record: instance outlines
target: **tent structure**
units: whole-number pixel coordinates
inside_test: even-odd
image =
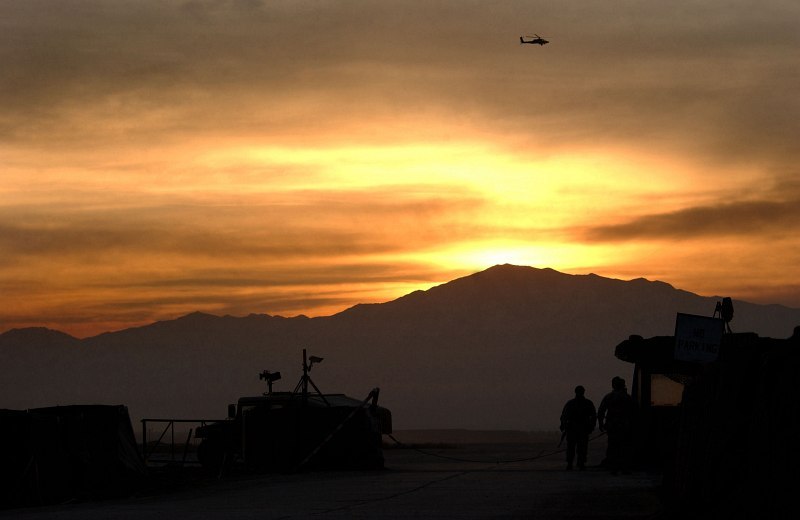
[[[7,507],[55,503],[69,499],[95,499],[129,494],[145,481],[146,468],[138,451],[127,407],[120,405],[73,405],[23,410],[0,410],[0,451],[4,463],[0,468],[2,487],[0,491],[0,506]]]

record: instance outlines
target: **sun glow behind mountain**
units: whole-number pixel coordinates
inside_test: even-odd
[[[32,255],[27,263],[15,266],[17,280],[30,280],[31,269],[37,269],[37,283],[26,287],[28,298],[8,315],[9,324],[35,323],[38,315],[62,316],[61,320],[88,321],[86,326],[52,323],[79,335],[138,323],[130,316],[141,313],[141,322],[198,308],[209,312],[241,314],[261,309],[276,314],[326,315],[357,303],[385,301],[453,277],[498,264],[536,265],[577,272],[602,266],[619,266],[622,250],[629,261],[641,254],[643,245],[594,243],[575,240],[585,225],[612,224],[646,211],[651,199],[670,200],[673,209],[700,201],[709,194],[689,188],[693,180],[690,169],[674,164],[649,164],[648,158],[586,150],[577,155],[563,154],[541,157],[477,139],[473,141],[397,145],[237,146],[191,150],[173,149],[150,158],[116,157],[101,159],[95,168],[108,174],[89,175],[54,166],[41,172],[35,188],[9,185],[20,214],[28,213],[28,226],[43,226],[50,254],[59,254],[57,271],[50,255]],[[108,305],[123,307],[121,320],[108,322]],[[635,182],[643,170],[647,171],[647,185]]]

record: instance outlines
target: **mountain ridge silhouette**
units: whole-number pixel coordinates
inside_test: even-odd
[[[287,317],[256,314],[240,317],[194,312],[178,318],[80,339],[47,328],[13,329],[0,335],[0,371],[4,379],[0,408],[27,408],[65,404],[128,404],[132,418],[160,416],[176,418],[224,418],[226,405],[243,395],[257,395],[267,389],[256,377],[261,370],[281,371],[284,379],[276,383],[276,390],[291,390],[301,371],[301,349],[326,359],[311,375],[322,390],[364,397],[372,387],[380,386],[382,403],[392,409],[397,428],[554,429],[562,406],[578,383],[587,387],[587,396],[597,402],[608,390],[610,378],[618,374],[629,379],[633,367],[614,358],[614,347],[630,335],[672,335],[676,312],[711,316],[720,297],[705,297],[675,288],[668,283],[640,278],[628,281],[506,264],[497,266],[380,304],[359,304],[327,317]],[[800,309],[735,301],[734,330],[774,337],[789,337],[800,322]]]

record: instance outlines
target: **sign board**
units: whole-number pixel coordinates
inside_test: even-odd
[[[675,342],[674,359],[682,361],[704,363],[711,362],[717,359],[724,330],[724,323],[722,319],[705,316],[677,313],[675,332]]]

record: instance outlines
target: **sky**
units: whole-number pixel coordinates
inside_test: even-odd
[[[800,307],[800,88],[800,4],[794,0],[738,1],[553,0],[541,1],[69,0],[0,0],[0,330],[43,325],[81,337],[177,317],[198,310],[215,314],[331,315],[358,303],[386,301],[503,263],[548,267],[567,273],[661,280],[697,294]],[[519,45],[520,35],[547,37],[548,45]]]

